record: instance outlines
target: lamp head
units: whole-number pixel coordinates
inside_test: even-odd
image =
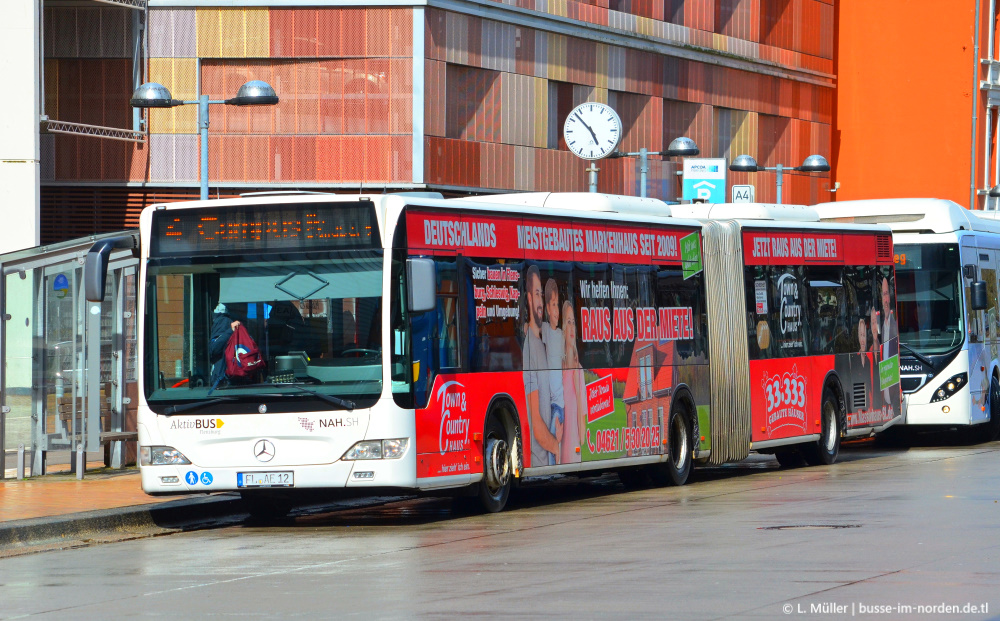
[[[261,80],[251,80],[241,86],[236,96],[226,101],[226,104],[239,106],[260,105],[272,105],[277,104],[279,100],[273,88],[267,83]]]
[[[130,102],[131,106],[138,108],[168,108],[180,105],[179,101],[173,99],[169,90],[161,84],[153,82],[149,82],[141,85],[134,91]]]
[[[755,159],[751,156],[743,154],[736,157],[728,168],[734,172],[757,172],[759,169],[758,164]]]
[[[664,154],[670,157],[682,156],[680,157],[689,157],[699,155],[700,151],[696,144],[692,139],[685,137],[678,137],[671,142]]]
[[[1000,197],[1000,185],[995,185],[989,190],[988,195],[988,196],[992,198],[996,198]]]
[[[829,172],[831,169],[826,159],[820,155],[809,155],[803,162],[802,166],[800,166],[798,170],[804,172]]]

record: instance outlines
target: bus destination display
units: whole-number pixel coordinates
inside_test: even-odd
[[[250,251],[257,252],[308,250],[322,250],[373,247],[378,241],[373,203],[365,201],[354,204],[334,203],[320,203],[289,205],[259,205],[205,209],[160,210],[154,213],[151,234],[151,253],[155,256],[186,256]]]

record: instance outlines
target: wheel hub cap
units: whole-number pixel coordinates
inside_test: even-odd
[[[487,485],[491,491],[495,492],[508,484],[510,477],[510,461],[508,457],[508,446],[505,440],[491,437],[486,444],[484,469]]]

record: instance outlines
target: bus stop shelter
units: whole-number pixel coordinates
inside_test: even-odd
[[[83,289],[84,258],[96,240],[138,234],[135,230],[73,240],[0,255],[0,361],[0,479],[16,469],[17,476],[46,474],[46,463],[68,463],[82,478],[88,454],[104,452],[104,465],[119,468],[135,462],[135,413],[137,378],[135,301],[138,259],[128,250],[115,251],[109,263],[105,302],[96,304],[86,301]]]

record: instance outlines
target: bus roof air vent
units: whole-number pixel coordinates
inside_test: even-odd
[[[885,235],[876,235],[876,248],[877,258],[880,260],[892,260],[893,256],[892,249],[891,236],[887,234]]]
[[[673,216],[672,207],[660,200],[651,198],[584,192],[535,192],[533,193],[523,193],[501,194],[453,199],[459,201],[492,204],[514,205],[550,209],[562,209],[580,211],[606,212],[663,217]]]

